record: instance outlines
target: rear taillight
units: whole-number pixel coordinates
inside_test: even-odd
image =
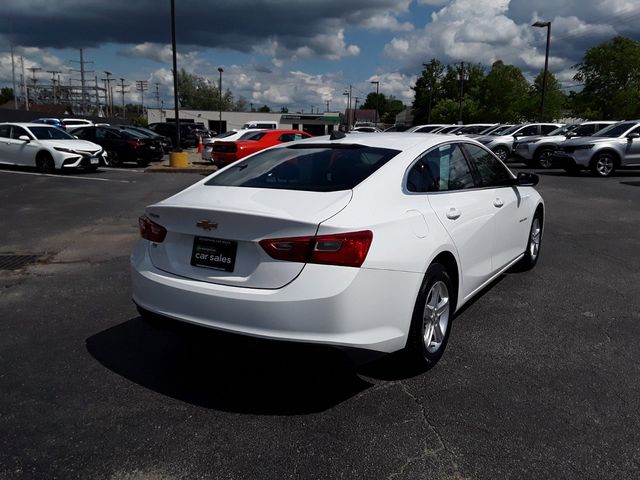
[[[127,143],[133,147],[136,148],[140,147],[141,144],[139,140],[127,140]]]
[[[150,220],[146,215],[142,215],[138,220],[140,232],[142,238],[156,243],[162,243],[166,236],[167,231],[164,227]]]
[[[360,267],[363,263],[366,257],[372,241],[373,235],[371,231],[361,231],[359,232],[345,233],[317,236],[269,239],[260,241],[260,245],[272,258],[280,260],[307,263]]]

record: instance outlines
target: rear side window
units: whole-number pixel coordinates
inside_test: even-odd
[[[407,189],[411,192],[427,192],[450,191],[472,188],[476,187],[471,170],[459,146],[455,144],[446,144],[435,148],[422,155],[409,171],[407,178]]]
[[[11,129],[10,125],[0,125],[0,137],[5,138],[9,138]]]
[[[348,145],[299,145],[270,150],[259,153],[246,160],[241,161],[207,181],[205,185],[230,186],[298,190],[323,192],[352,189],[368,177],[400,152],[398,150]]]

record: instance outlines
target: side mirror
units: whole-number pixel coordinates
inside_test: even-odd
[[[80,138],[76,135],[72,136],[76,139],[78,139]]]
[[[640,138],[640,133],[638,132],[632,132],[627,135],[627,139],[632,140],[638,138]]]
[[[568,138],[572,138],[577,136],[578,135],[574,132],[569,132],[564,135]]]
[[[31,141],[30,137],[29,137],[26,135],[22,135],[17,139],[24,141],[28,143]]]
[[[536,186],[539,182],[539,176],[535,174],[527,172],[519,172],[515,181],[516,185],[521,186]]]

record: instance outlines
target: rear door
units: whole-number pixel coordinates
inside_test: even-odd
[[[494,214],[493,199],[493,192],[477,188],[476,178],[458,143],[452,143],[439,146],[425,153],[414,165],[408,174],[407,189],[414,192],[429,192],[425,197],[425,208],[432,208],[451,238],[457,250],[462,276],[460,298],[466,298],[486,281],[490,277],[492,270],[491,258],[494,246],[494,228],[492,220]]]
[[[622,161],[623,165],[640,165],[640,138],[627,138],[626,141],[627,141],[626,152]],[[640,125],[631,130],[626,134],[628,135],[631,133],[640,133]]]

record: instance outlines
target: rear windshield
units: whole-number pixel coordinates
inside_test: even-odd
[[[300,144],[282,148],[268,150],[236,163],[226,170],[208,180],[205,185],[282,189],[325,192],[352,189],[368,177],[400,152],[398,150],[352,145],[324,145]]]

